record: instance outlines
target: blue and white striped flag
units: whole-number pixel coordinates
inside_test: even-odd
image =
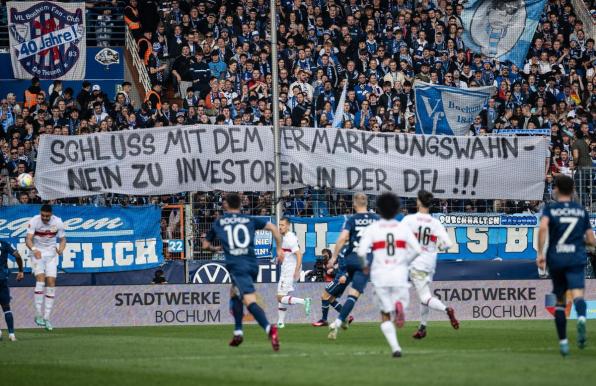
[[[339,100],[337,105],[332,125],[333,128],[339,128],[343,125],[342,124],[344,113],[344,105],[346,97],[347,91],[348,80],[346,79],[344,83],[343,89]]]
[[[518,66],[522,67],[545,5],[546,0],[469,0],[463,4],[464,8],[461,17],[464,29],[463,37],[465,45],[473,51],[502,62],[510,61]]]
[[[414,87],[416,106],[416,134],[445,135],[466,135],[475,118],[482,110],[488,100],[495,92],[495,87],[491,86],[466,89],[437,85],[416,81]]]

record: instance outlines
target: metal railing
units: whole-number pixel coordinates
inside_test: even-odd
[[[139,56],[139,51],[138,46],[128,27],[126,27],[126,48],[130,54],[132,58],[133,64],[138,73],[138,79],[141,84],[143,88],[144,94],[148,93],[151,89],[151,83],[148,72],[146,67]]]

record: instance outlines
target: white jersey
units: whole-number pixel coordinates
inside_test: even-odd
[[[282,265],[282,271],[289,268],[291,269],[293,274],[295,268],[297,263],[297,256],[296,254],[300,249],[297,236],[293,232],[289,231],[282,237],[282,249],[284,253],[284,257]]]
[[[422,250],[417,240],[409,229],[395,220],[388,220],[382,219],[366,228],[363,233],[357,251],[358,256],[365,258],[369,251],[372,251],[373,259],[370,271],[371,281],[375,287],[408,287],[408,268],[411,262]]]
[[[27,230],[27,235],[33,235],[33,246],[43,251],[48,251],[56,249],[57,238],[65,238],[65,233],[63,221],[58,217],[53,214],[47,224],[43,223],[40,215],[35,215],[29,222]]]
[[[416,270],[430,273],[434,273],[436,265],[437,255],[439,248],[444,249],[448,249],[452,246],[452,242],[449,237],[445,228],[440,221],[429,214],[417,213],[405,217],[401,222],[408,227],[418,240],[422,248],[422,253],[416,258],[412,264],[412,268]]]

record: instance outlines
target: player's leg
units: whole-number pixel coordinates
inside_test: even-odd
[[[583,266],[576,266],[578,267],[573,267],[567,270],[567,281],[573,300],[578,319],[577,320],[577,343],[579,348],[581,349],[585,348],[587,339],[586,328],[586,318],[587,306],[584,297],[585,279]]]
[[[421,303],[421,319],[419,328],[414,337],[420,339],[426,336],[426,327],[431,309],[434,310],[446,313],[450,320],[452,326],[455,330],[459,328],[459,323],[452,308],[448,307],[437,298],[433,296],[430,287],[432,280],[432,274],[427,272],[412,269],[410,272],[410,279],[415,288]]]
[[[288,269],[282,276],[278,285],[278,292],[277,296],[278,300],[278,325],[283,328],[288,305],[303,305],[305,310],[306,316],[309,317],[311,309],[311,298],[301,298],[290,295],[294,290],[294,266],[290,269]]]
[[[44,301],[46,280],[45,277],[45,268],[46,262],[44,258],[36,259],[34,256],[31,261],[33,275],[35,276],[36,282],[34,293],[35,320],[35,324],[42,327],[45,325],[43,319],[43,313],[42,313]]]
[[[349,317],[357,301],[365,289],[368,281],[368,276],[363,273],[361,269],[359,269],[354,271],[353,275],[350,275],[353,277],[350,289],[348,293],[348,297],[344,303],[338,318],[334,323],[338,323],[343,329],[347,328],[348,324]]]
[[[240,345],[243,341],[243,328],[242,324],[243,314],[243,304],[239,294],[238,289],[234,283],[231,288],[230,295],[230,311],[232,314],[235,322],[233,337],[229,344],[230,346],[235,347]]]
[[[391,349],[393,357],[401,357],[401,352],[402,350],[399,344],[395,325],[391,320],[392,313],[394,313],[395,305],[397,300],[392,287],[375,287],[374,292],[374,296],[379,307],[381,316],[381,323],[380,328]]]
[[[280,279],[278,283],[277,293],[278,309],[278,320],[277,324],[278,328],[285,328],[285,318],[287,311],[287,306],[291,300],[291,296],[289,296],[289,293],[294,290],[293,283],[293,271],[290,271],[282,265],[282,273]]]
[[[565,311],[566,302],[567,280],[564,270],[559,270],[551,269],[550,273],[553,284],[553,292],[557,298],[557,302],[555,308],[555,321],[556,329],[559,340],[559,346],[561,355],[565,356],[569,354],[569,347],[566,330],[566,323],[567,323]]]
[[[322,318],[318,321],[312,324],[314,327],[328,326],[328,314],[330,307],[334,308],[338,313],[341,312],[342,306],[337,299],[342,296],[350,281],[343,275],[337,275],[332,282],[328,283],[323,293],[321,302],[322,314]]]
[[[14,332],[14,320],[12,312],[10,306],[10,293],[7,280],[0,280],[0,305],[4,314],[5,321],[8,329],[9,340],[14,341],[16,340]],[[2,334],[0,329],[0,340]]]
[[[56,294],[57,261],[58,259],[55,254],[50,257],[48,257],[45,266],[46,285],[45,292],[44,315],[44,324],[47,331],[52,331],[53,327],[50,321]]]
[[[231,272],[234,278],[236,284],[242,296],[243,303],[254,318],[267,334],[275,351],[279,351],[279,340],[276,326],[270,324],[263,309],[257,304],[256,291],[254,283],[258,275],[258,266],[255,264],[249,267],[242,267],[245,269],[238,269],[237,272]]]

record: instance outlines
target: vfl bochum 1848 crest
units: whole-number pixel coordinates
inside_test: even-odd
[[[523,64],[528,49],[546,0],[469,0],[464,3],[464,10],[462,14],[462,20],[464,27],[464,43],[475,52],[483,54],[489,58],[501,61],[510,61],[519,66]]]
[[[11,56],[15,77],[21,79],[36,76],[42,79],[59,79],[68,74],[68,79],[83,79],[86,53],[85,34],[84,3],[18,2],[9,2],[9,30],[11,50]]]

